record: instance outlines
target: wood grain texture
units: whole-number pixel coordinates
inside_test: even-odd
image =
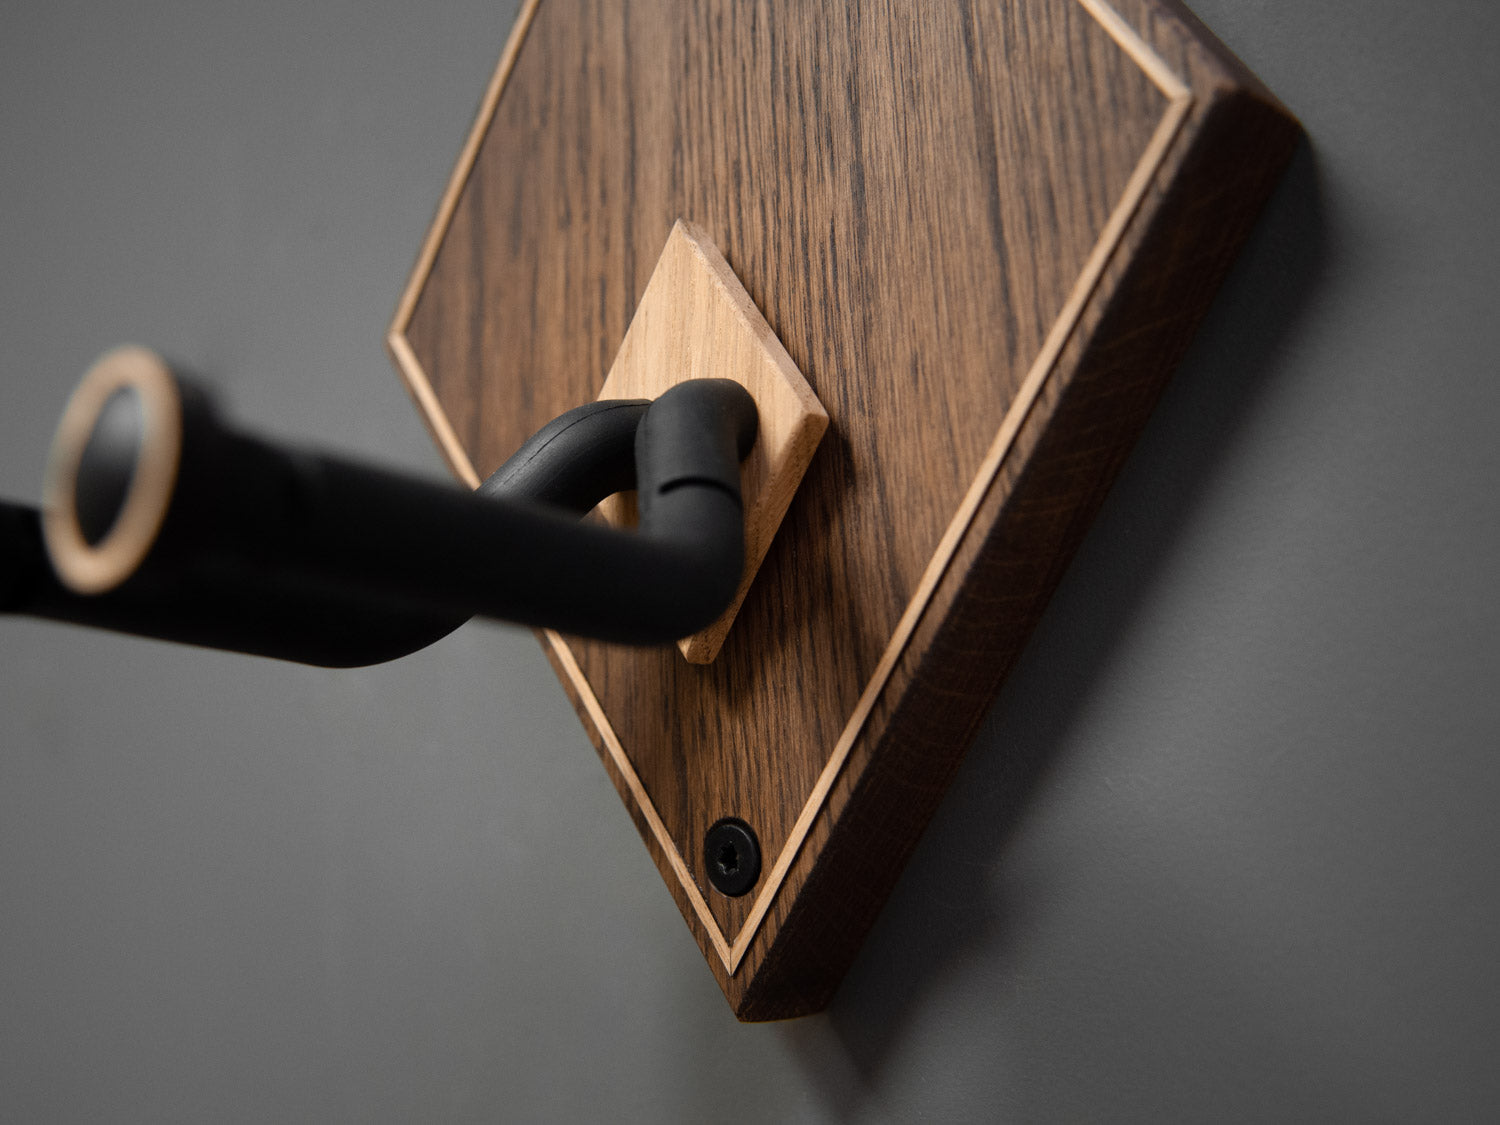
[[[543,0],[507,53],[494,110],[482,116],[473,150],[392,330],[393,350],[419,402],[461,446],[460,476],[487,474],[547,418],[596,396],[675,218],[696,222],[717,245],[829,413],[831,424],[715,665],[695,668],[677,656],[550,637],[549,653],[737,1015],[750,1020],[798,1015],[826,1004],[1067,562],[1297,138],[1293,120],[1180,6],[1160,0],[1044,0],[878,4]],[[721,815],[740,815],[758,832],[767,867],[752,895],[732,900],[711,891],[697,843]]]
[[[603,399],[654,399],[679,382],[695,378],[726,378],[744,385],[756,403],[758,422],[756,443],[741,469],[741,493],[745,516],[745,561],[743,578],[729,608],[709,627],[678,643],[684,658],[693,664],[710,664],[719,652],[829,421],[826,412],[709,237],[700,229],[680,221],[674,225],[599,396]],[[635,526],[636,513],[631,495],[611,497],[599,506],[602,517],[618,526]]]

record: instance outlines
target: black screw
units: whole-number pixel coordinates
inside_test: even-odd
[[[704,843],[704,857],[710,881],[719,892],[730,897],[741,897],[754,886],[760,874],[761,864],[759,845],[754,833],[745,821],[732,817],[719,819],[708,831]]]

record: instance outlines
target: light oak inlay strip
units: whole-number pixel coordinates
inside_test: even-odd
[[[570,678],[578,689],[591,719],[599,732],[612,760],[624,778],[631,794],[642,811],[653,834],[663,848],[697,915],[708,931],[716,950],[727,965],[732,955],[729,945],[654,806],[644,788],[619,739],[566,643],[558,633],[545,629],[544,634]]]
[[[437,257],[499,101],[540,1],[525,0],[516,20],[439,205],[437,214],[419,253],[418,260],[404,290],[387,333],[387,343],[410,393],[426,418],[452,471],[473,489],[481,482],[405,335]]]
[[[1169,106],[1111,219],[1021,388],[973,482],[931,560],[888,645],[834,749],[733,946],[728,968],[732,973],[744,955],[886,683],[894,669],[991,484],[1052,371],[1129,220],[1133,216],[1192,101],[1187,97]]]

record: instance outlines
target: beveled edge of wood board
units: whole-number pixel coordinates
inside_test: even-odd
[[[751,911],[731,943],[714,918],[564,637],[549,630],[542,634],[574,687],[609,756],[681,886],[729,975],[735,975],[843,766],[1029,413],[1041,394],[1088,301],[1195,100],[1188,85],[1105,0],[1076,0],[1165,96],[1168,105],[1003,420],[980,467],[953,516],[788,837],[757,894]],[[462,447],[406,337],[406,331],[540,0],[526,0],[503,52],[387,334],[387,343],[401,376],[455,475],[473,488],[480,483],[479,475]]]

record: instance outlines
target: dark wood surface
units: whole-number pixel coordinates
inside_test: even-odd
[[[570,640],[550,653],[721,985],[741,1018],[769,1019],[817,1009],[829,1000],[1009,666],[1023,643],[1295,140],[1295,123],[1180,7],[1153,0],[858,4],[544,0],[534,6],[471,167],[466,167],[393,330],[405,375],[451,428],[471,471],[486,475],[547,419],[597,395],[673,223],[681,217],[707,230],[828,411],[832,424],[716,663],[693,667],[672,648],[646,652]],[[733,900],[710,890],[700,846],[709,824],[739,815],[757,830],[767,868],[755,893]]]

